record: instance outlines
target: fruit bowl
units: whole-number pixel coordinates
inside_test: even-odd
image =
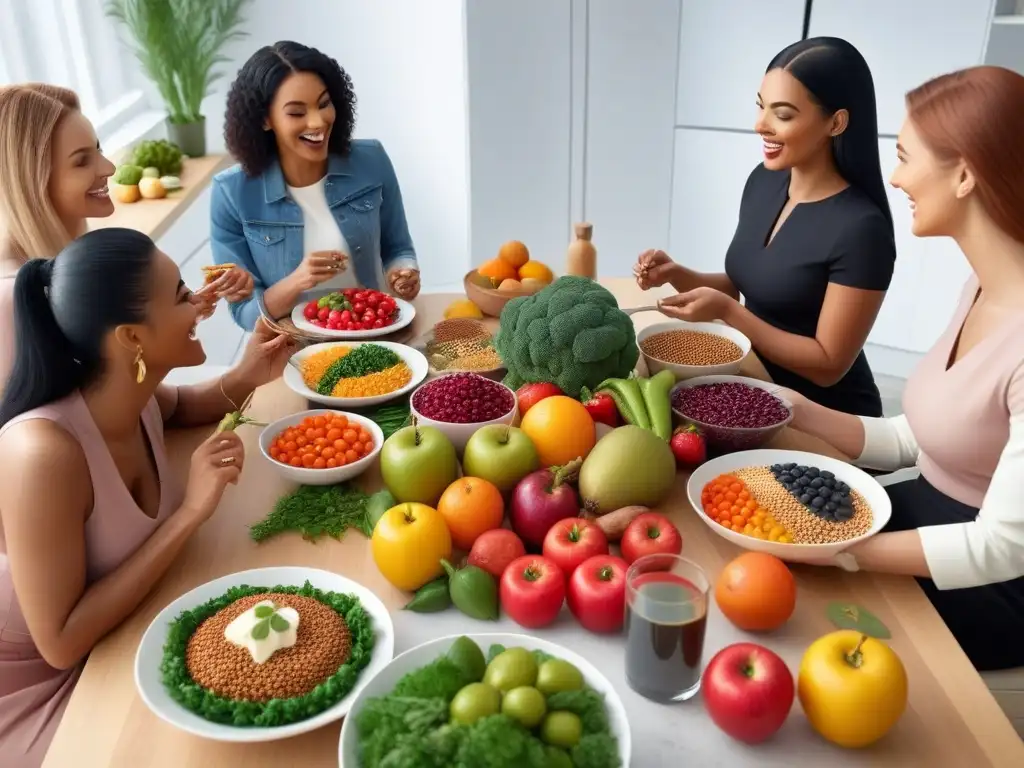
[[[503,384],[476,373],[458,373],[444,375],[425,383],[415,390],[410,399],[410,410],[412,416],[420,426],[431,426],[442,432],[453,444],[457,452],[461,455],[470,437],[481,427],[496,424],[514,424],[517,413],[515,392]],[[510,400],[509,407],[499,416],[488,420],[466,423],[441,420],[424,415],[419,408],[423,408],[422,395],[429,388],[450,386],[453,382],[460,381],[471,381],[480,380],[496,390],[509,393],[505,399]]]
[[[891,514],[891,502],[887,493],[877,480],[858,468],[837,459],[802,451],[762,449],[728,454],[709,460],[694,471],[687,482],[687,496],[697,515],[718,535],[744,549],[769,553],[789,562],[811,562],[829,559],[843,550],[880,532],[889,521]],[[837,479],[847,484],[861,496],[871,509],[872,515],[871,525],[865,533],[839,542],[818,544],[784,543],[756,538],[730,529],[705,515],[701,501],[702,489],[719,475],[754,466],[768,466],[790,462],[816,467],[833,473]]]
[[[360,475],[373,464],[381,450],[384,440],[383,432],[375,422],[358,414],[328,409],[313,409],[299,412],[275,421],[264,428],[260,435],[259,442],[260,452],[266,460],[277,472],[290,481],[303,485],[332,485],[347,481]],[[355,461],[338,467],[318,469],[292,466],[281,462],[270,455],[271,445],[284,430],[299,424],[308,416],[326,415],[327,414],[342,414],[352,423],[367,431],[371,436],[374,444],[371,452]]]
[[[775,396],[788,411],[788,416],[782,421],[763,427],[730,427],[709,424],[685,415],[674,405],[677,392],[681,390],[709,384],[724,383],[742,384],[771,393],[777,387],[772,383],[740,376],[722,375],[712,375],[692,378],[677,382],[670,394],[673,416],[676,423],[695,426],[703,434],[709,445],[721,451],[737,451],[752,450],[763,446],[792,421],[793,413],[791,404],[776,395]]]
[[[714,375],[733,375],[738,373],[743,360],[751,350],[751,342],[745,335],[725,324],[713,322],[690,322],[679,320],[673,320],[649,325],[637,332],[637,344],[646,364],[650,376],[666,369],[672,371],[679,381],[699,376]],[[741,356],[736,360],[722,363],[703,365],[692,365],[671,362],[659,359],[644,352],[643,343],[653,335],[671,331],[687,331],[708,333],[729,340],[740,348]]]
[[[524,634],[486,633],[476,633],[465,635],[480,647],[486,655],[491,645],[497,644],[510,648],[519,647],[543,652],[570,663],[582,673],[586,685],[603,695],[611,732],[617,738],[622,766],[627,767],[631,765],[631,731],[625,706],[609,680],[587,659],[559,644]],[[339,744],[339,766],[346,768],[359,766],[357,719],[361,710],[369,699],[389,694],[404,675],[426,666],[445,654],[459,636],[452,635],[426,642],[398,655],[362,687],[343,723]]]
[[[465,275],[463,283],[465,292],[468,298],[476,304],[485,315],[499,317],[504,307],[510,299],[531,295],[536,292],[524,289],[516,290],[501,290],[485,287],[474,281],[487,279],[481,277],[475,269]]]

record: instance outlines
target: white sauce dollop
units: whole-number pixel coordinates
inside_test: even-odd
[[[235,618],[225,629],[225,639],[233,644],[247,649],[256,665],[267,661],[276,651],[293,646],[296,642],[299,623],[299,614],[295,609],[283,606],[276,606],[270,599],[258,603]],[[279,629],[281,623],[271,618],[267,633],[259,639],[253,638],[253,628],[269,619],[257,617],[257,610],[262,607],[267,607],[273,610],[275,616],[287,622],[287,628]]]

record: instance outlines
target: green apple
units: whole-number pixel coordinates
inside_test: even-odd
[[[459,469],[455,449],[450,440],[438,428],[414,425],[402,428],[391,435],[383,444],[380,455],[381,474],[387,488],[399,503],[416,502],[434,507],[447,487],[458,478]]]
[[[489,425],[479,428],[469,439],[463,452],[463,470],[465,475],[484,479],[490,482],[503,492],[511,491],[522,478],[539,468],[539,458],[531,439],[521,429],[504,425]]]

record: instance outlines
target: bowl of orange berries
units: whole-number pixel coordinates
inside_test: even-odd
[[[304,485],[332,485],[352,479],[368,469],[382,448],[384,438],[380,427],[370,419],[354,413],[325,409],[317,409],[298,412],[269,424],[261,433],[259,443],[262,454],[285,479]]]

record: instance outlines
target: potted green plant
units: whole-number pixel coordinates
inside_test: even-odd
[[[226,42],[246,36],[241,27],[243,22],[242,9],[250,0],[107,0],[105,13],[124,27],[136,56],[146,74],[156,86],[166,106],[168,138],[188,156],[197,157],[205,154],[205,118],[201,111],[202,101],[209,92],[211,84],[221,76],[214,68],[227,59],[220,53]]]

